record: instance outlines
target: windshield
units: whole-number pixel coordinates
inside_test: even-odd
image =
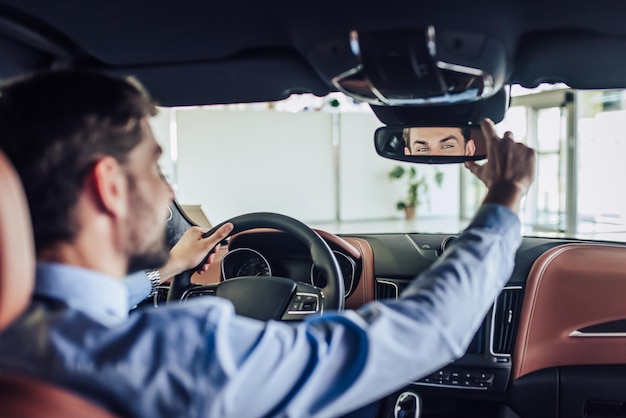
[[[337,233],[386,233],[409,232],[456,234],[466,226],[484,197],[485,187],[461,165],[414,165],[383,159],[376,154],[373,143],[374,130],[382,125],[368,106],[337,93],[322,98],[309,95],[295,95],[281,102],[174,108],[162,108],[151,124],[164,150],[161,167],[166,177],[174,187],[179,203],[201,211],[212,225],[242,213],[266,211],[289,215],[314,227]],[[524,235],[626,241],[626,199],[610,188],[610,180],[626,178],[620,156],[625,155],[626,92],[621,90],[601,91],[575,91],[561,85],[550,85],[531,90],[513,86],[511,106],[504,120],[497,126],[499,133],[510,129],[518,140],[537,149],[537,180],[523,204],[521,215]],[[409,203],[415,203],[415,216],[407,220]]]

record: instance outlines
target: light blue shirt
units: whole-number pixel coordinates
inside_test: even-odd
[[[92,271],[60,265],[40,264],[37,269],[36,297],[26,313],[0,336],[0,368],[34,375],[79,392],[125,416],[144,417],[336,417],[380,398],[444,366],[462,355],[492,303],[511,274],[516,250],[521,240],[519,219],[503,206],[487,205],[482,207],[472,224],[458,239],[447,254],[414,280],[397,301],[372,302],[357,310],[311,317],[301,323],[263,322],[236,316],[230,302],[214,297],[206,297],[163,308],[142,310],[128,315],[128,290],[122,283]]]
[[[135,307],[149,296],[152,291],[152,286],[150,280],[144,271],[139,271],[129,275],[124,278],[123,283],[127,289],[128,297],[128,305],[131,309]]]

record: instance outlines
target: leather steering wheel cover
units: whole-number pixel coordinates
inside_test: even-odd
[[[207,237],[211,235],[224,224],[229,222],[235,225],[230,235],[251,229],[260,228],[271,228],[283,231],[293,236],[305,244],[309,249],[314,264],[327,274],[328,283],[324,290],[324,310],[343,310],[345,301],[345,292],[343,280],[339,265],[327,243],[314,231],[302,222],[285,215],[268,212],[257,212],[237,216],[221,223],[211,229],[202,236]],[[173,277],[168,295],[168,301],[179,300],[184,291],[192,286],[190,279],[196,268]]]

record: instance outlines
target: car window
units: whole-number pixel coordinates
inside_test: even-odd
[[[212,224],[246,212],[269,211],[290,215],[312,226],[336,233],[426,232],[455,234],[464,228],[480,204],[485,192],[484,186],[461,165],[413,165],[380,158],[373,148],[373,133],[381,124],[368,105],[348,98],[338,92],[325,97],[294,95],[281,102],[170,108],[163,108],[151,123],[165,151],[161,163],[162,170],[175,189],[180,204],[199,205]],[[562,85],[542,85],[535,89],[512,88],[512,106],[497,128],[500,133],[511,130],[517,139],[536,148],[539,182],[535,183],[523,206],[521,216],[525,235],[581,238],[626,241],[626,200],[618,193],[610,193],[612,180],[624,178],[619,160],[624,150],[625,93],[621,91],[574,91]],[[408,221],[398,204],[406,200],[409,186],[419,182],[416,216]],[[395,180],[390,174],[400,167],[406,174]],[[408,178],[412,168],[416,171],[413,178]]]

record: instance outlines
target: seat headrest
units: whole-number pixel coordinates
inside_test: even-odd
[[[32,228],[26,198],[19,178],[13,167],[2,152],[0,152],[0,331],[20,315],[29,303],[34,286],[35,264],[35,257]]]

